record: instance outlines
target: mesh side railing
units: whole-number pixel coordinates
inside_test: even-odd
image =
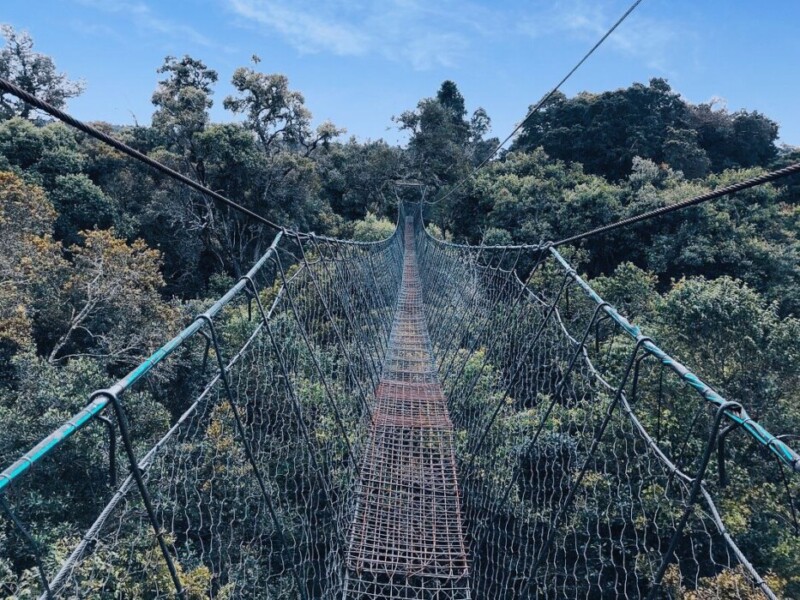
[[[386,348],[401,276],[403,245],[399,233],[384,242],[362,244],[283,232],[267,253],[226,295],[153,356],[112,387],[96,392],[84,409],[0,474],[0,565],[11,566],[0,573],[0,596],[22,598],[328,598],[341,597],[348,530],[371,402]],[[161,407],[158,421],[135,410],[145,396]]]
[[[784,513],[775,517],[788,525],[795,521],[798,454],[751,419],[739,403],[726,401],[606,304],[552,247],[466,247],[431,238],[418,214],[416,240],[430,337],[455,430],[474,597],[488,598],[776,598],[757,555],[745,557],[735,541],[737,514],[728,512],[754,472],[762,480],[787,483],[775,487]]]
[[[797,529],[798,454],[748,416],[744,406],[724,399],[601,300],[559,253],[548,247],[468,247],[436,241],[426,234],[418,214],[412,225],[382,243],[358,244],[309,235],[279,234],[268,253],[226,295],[153,356],[113,386],[93,394],[88,405],[0,474],[0,595],[21,598],[405,598],[664,597],[689,599],[775,597],[789,571],[766,573],[766,554],[751,539],[746,557],[737,541],[745,535],[735,512],[755,473],[778,499],[764,517]]]

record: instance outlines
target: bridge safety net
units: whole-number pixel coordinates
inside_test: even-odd
[[[756,492],[776,499],[759,518],[780,523],[786,536],[797,536],[798,455],[790,448],[791,436],[774,436],[747,412],[749,398],[725,398],[602,300],[562,254],[549,246],[472,247],[436,240],[426,231],[420,206],[400,206],[397,232],[382,242],[357,243],[283,231],[251,270],[177,336],[118,382],[97,392],[53,431],[29,431],[32,449],[20,457],[0,452],[5,468],[0,479],[0,598],[438,598],[680,598],[689,599],[780,597],[793,576],[791,555],[772,563],[757,549],[782,544],[744,526],[753,473],[771,484]]]

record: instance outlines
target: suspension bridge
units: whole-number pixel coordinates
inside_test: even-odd
[[[398,195],[396,231],[382,242],[361,243],[287,230],[1,79],[0,92],[9,93],[212,199],[278,231],[268,250],[223,296],[122,379],[94,393],[79,411],[0,472],[0,541],[13,559],[10,571],[0,569],[0,596],[12,598],[284,599],[683,598],[689,599],[778,597],[761,557],[741,551],[736,500],[756,472],[769,486],[780,512],[767,516],[799,534],[800,455],[789,445],[793,433],[773,434],[747,413],[748,398],[726,399],[600,297],[557,247],[800,172],[800,163],[552,243],[527,246],[468,246],[436,239],[425,225],[426,202]],[[169,420],[157,427],[136,410],[144,396],[169,407]],[[637,0],[576,66],[527,116],[538,110],[641,2]],[[58,527],[58,545],[42,544],[42,534]],[[478,166],[485,165],[525,121]],[[464,179],[432,204],[459,191]]]
[[[359,243],[282,231],[262,258],[229,292],[125,378],[93,395],[83,409],[0,474],[0,490],[8,538],[39,597],[256,598],[410,598],[679,597],[683,591],[702,590],[716,598],[733,585],[739,597],[776,596],[725,526],[727,443],[760,447],[742,468],[768,471],[774,481],[783,481],[787,523],[793,519],[800,459],[788,445],[755,422],[740,403],[726,400],[601,299],[553,246],[470,247],[436,240],[425,229],[421,205],[400,204],[397,232],[382,243]],[[72,526],[71,545],[57,551],[37,544],[37,532],[48,526],[47,515],[14,509],[34,498],[61,494],[61,482],[98,468],[109,469],[108,487],[64,498]],[[139,393],[157,394],[176,354],[193,366],[182,408],[166,431],[140,431],[127,403]],[[92,446],[96,462],[89,465],[71,462],[72,447]],[[4,594],[14,595],[15,581],[1,583]]]

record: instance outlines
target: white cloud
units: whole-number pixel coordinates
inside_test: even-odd
[[[424,70],[439,67],[453,68],[462,66],[486,43],[498,43],[510,36],[542,37],[547,36],[568,36],[592,44],[603,35],[619,15],[614,13],[621,5],[593,0],[539,0],[496,4],[472,0],[221,0],[244,23],[262,26],[280,35],[300,52],[309,53],[329,52],[341,56],[379,55],[408,64],[415,69]],[[607,45],[618,52],[636,57],[651,68],[666,72],[670,48],[688,34],[675,24],[649,18],[635,11],[608,40]]]
[[[105,24],[90,22],[80,19],[72,19],[69,23],[69,27],[74,31],[82,35],[90,35],[102,37],[109,37],[120,41],[123,37],[117,30]]]
[[[584,41],[588,44],[598,41],[619,17],[600,3],[583,0],[563,0],[537,10],[535,16],[528,16],[518,21],[517,28],[519,32],[532,37],[543,37],[549,35],[567,35]],[[686,30],[673,23],[662,20],[656,20],[643,15],[639,12],[633,12],[614,32],[607,40],[605,44],[619,52],[639,59],[650,68],[669,73],[669,50],[677,44],[681,36],[691,35]]]
[[[369,39],[356,28],[344,22],[338,22],[334,18],[321,16],[314,12],[301,9],[288,3],[256,0],[229,0],[229,5],[236,14],[248,20],[271,27],[286,38],[290,43],[303,52],[331,51],[338,55],[362,55],[369,49]]]
[[[209,48],[220,48],[219,44],[191,27],[182,23],[178,23],[162,17],[157,14],[146,4],[140,1],[116,0],[76,0],[79,4],[108,13],[118,14],[129,19],[133,25],[143,31],[182,40],[187,40],[197,45]]]
[[[458,3],[453,0],[422,2],[418,0],[333,0],[325,2],[314,1],[301,3],[290,0],[224,0],[229,8],[246,23],[255,23],[268,27],[279,34],[300,52],[309,53],[328,52],[342,56],[360,56],[378,54],[393,60],[408,63],[413,69],[424,70],[436,67],[456,67],[469,47],[469,34],[486,35],[486,11],[468,3]]]
[[[400,49],[400,55],[409,61],[416,70],[426,70],[438,66],[453,68],[457,66],[459,59],[467,49],[467,41],[457,34],[446,34],[426,33],[410,40],[406,47]]]

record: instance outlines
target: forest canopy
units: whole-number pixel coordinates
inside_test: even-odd
[[[79,132],[46,118],[8,95],[0,96],[0,417],[0,463],[4,468],[85,403],[89,393],[136,365],[249,268],[269,247],[273,231],[186,189]],[[267,72],[259,60],[222,75],[199,58],[168,56],[156,69],[161,78],[151,97],[154,111],[150,125],[93,124],[131,146],[272,220],[300,230],[373,242],[390,235],[396,215],[396,181],[424,183],[428,199],[440,198],[481,163],[496,143],[487,111],[469,105],[452,80],[393,119],[408,138],[406,146],[346,137],[345,129],[328,121],[315,126],[311,110],[285,74]],[[761,174],[800,155],[797,149],[778,146],[778,124],[756,110],[731,111],[714,103],[690,104],[662,78],[612,91],[555,96],[526,122],[514,144],[427,213],[441,235],[459,242],[494,244],[529,243],[557,239]],[[742,402],[768,428],[800,432],[800,223],[799,180],[753,189],[584,243],[572,254],[576,265],[610,301],[725,394]],[[85,87],[59,71],[53,59],[37,53],[29,35],[4,25],[0,76],[61,108]],[[764,499],[755,485],[734,511],[761,533],[744,536],[743,551],[759,554],[759,568],[785,573],[787,593],[800,594],[800,540],[784,531],[771,531],[782,544],[762,548]],[[169,421],[176,408],[163,399],[179,395],[180,380],[174,390],[140,394],[134,401],[147,431]],[[71,514],[59,499],[18,509],[45,512],[55,525],[86,517]],[[219,77],[229,77],[235,92],[222,100],[214,96]],[[219,101],[233,118],[225,123],[212,122],[209,109]],[[0,555],[0,577],[15,570],[13,550]],[[40,533],[53,546],[67,526]],[[74,490],[87,483],[66,481]]]

